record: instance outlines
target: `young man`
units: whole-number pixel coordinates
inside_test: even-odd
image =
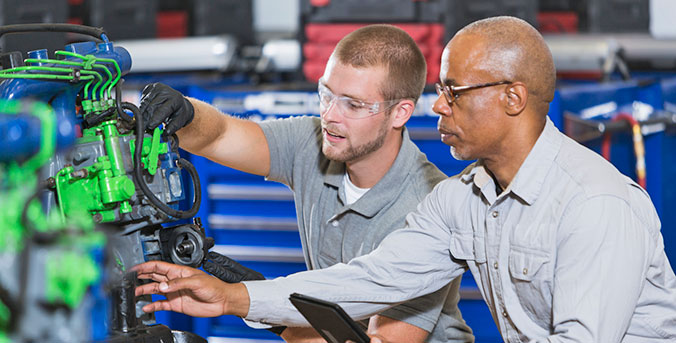
[[[391,232],[403,226],[405,217],[445,175],[431,164],[410,139],[405,126],[424,87],[426,68],[423,56],[413,40],[403,31],[390,25],[373,25],[354,31],[339,42],[319,83],[320,117],[301,117],[256,123],[224,115],[205,103],[187,98],[165,85],[154,84],[145,88],[141,103],[141,110],[151,129],[165,121],[167,134],[176,131],[182,148],[227,166],[286,184],[294,191],[299,228],[308,269],[325,268],[370,252]],[[458,278],[435,293],[400,305],[371,318],[368,330],[401,342],[473,342],[473,337],[457,309],[459,282]],[[286,328],[281,335],[288,342],[323,341],[314,330],[306,328]]]
[[[137,294],[164,293],[169,299],[148,305],[143,310],[178,310],[201,314],[185,306],[195,301],[214,314],[234,314],[256,321],[293,324],[305,322],[288,302],[288,294],[298,292],[340,303],[352,316],[361,317],[380,311],[388,306],[435,290],[470,268],[505,342],[589,342],[656,343],[676,341],[676,278],[664,251],[659,220],[646,192],[598,155],[561,134],[545,115],[554,92],[555,72],[552,57],[541,35],[526,22],[509,16],[480,20],[459,31],[445,48],[435,109],[440,116],[438,128],[456,158],[479,159],[462,173],[440,183],[407,219],[408,229],[395,231],[371,254],[354,259],[349,264],[268,281],[227,284],[210,279],[191,269],[162,263],[148,263],[135,267],[142,277],[161,281],[137,288]]]

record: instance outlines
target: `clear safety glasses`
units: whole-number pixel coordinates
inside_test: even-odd
[[[359,119],[369,117],[385,111],[400,101],[402,99],[394,100],[390,100],[379,102],[369,102],[346,96],[337,96],[330,91],[321,81],[318,86],[318,93],[320,104],[320,114],[323,114],[333,105],[338,112],[345,117],[355,119]]]

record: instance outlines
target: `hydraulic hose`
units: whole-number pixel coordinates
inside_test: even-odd
[[[190,162],[181,157],[178,162],[180,167],[185,167],[192,179],[194,190],[194,198],[192,206],[189,210],[185,211],[175,210],[170,207],[158,199],[149,188],[143,177],[143,168],[141,160],[141,156],[144,133],[145,132],[143,119],[138,108],[133,104],[124,101],[121,107],[132,112],[136,123],[136,144],[134,152],[134,177],[138,186],[140,187],[143,193],[154,207],[171,217],[179,219],[187,219],[195,216],[198,212],[201,200],[201,188],[199,178],[195,168]]]
[[[122,105],[121,85],[124,81],[124,79],[121,79],[115,86],[115,102],[119,118],[123,120],[123,122],[131,127],[133,127],[133,118],[125,112],[122,108],[121,103]]]
[[[43,24],[17,24],[0,26],[0,37],[5,34],[32,32],[70,32],[89,35],[105,42],[107,38],[105,35],[105,31],[103,28],[72,24]]]

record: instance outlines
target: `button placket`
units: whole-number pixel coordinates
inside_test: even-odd
[[[510,322],[507,310],[502,287],[502,277],[500,265],[505,261],[500,262],[500,249],[492,249],[491,257],[493,269],[489,271],[490,278],[494,281],[490,283],[496,306],[498,310],[498,319],[502,324],[505,334],[509,333]],[[491,237],[491,242],[493,246],[500,245],[503,235],[507,234],[501,227],[502,218],[499,203],[494,204],[496,205],[490,207],[486,213],[486,218],[485,222],[487,226],[487,230],[486,234]]]

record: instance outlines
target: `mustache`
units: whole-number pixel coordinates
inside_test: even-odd
[[[321,122],[323,123],[321,125],[322,129],[323,129],[339,135],[343,136],[344,134],[341,129],[340,129],[335,125]]]
[[[437,128],[440,133],[449,134],[454,134],[454,131],[442,125],[438,125]]]

